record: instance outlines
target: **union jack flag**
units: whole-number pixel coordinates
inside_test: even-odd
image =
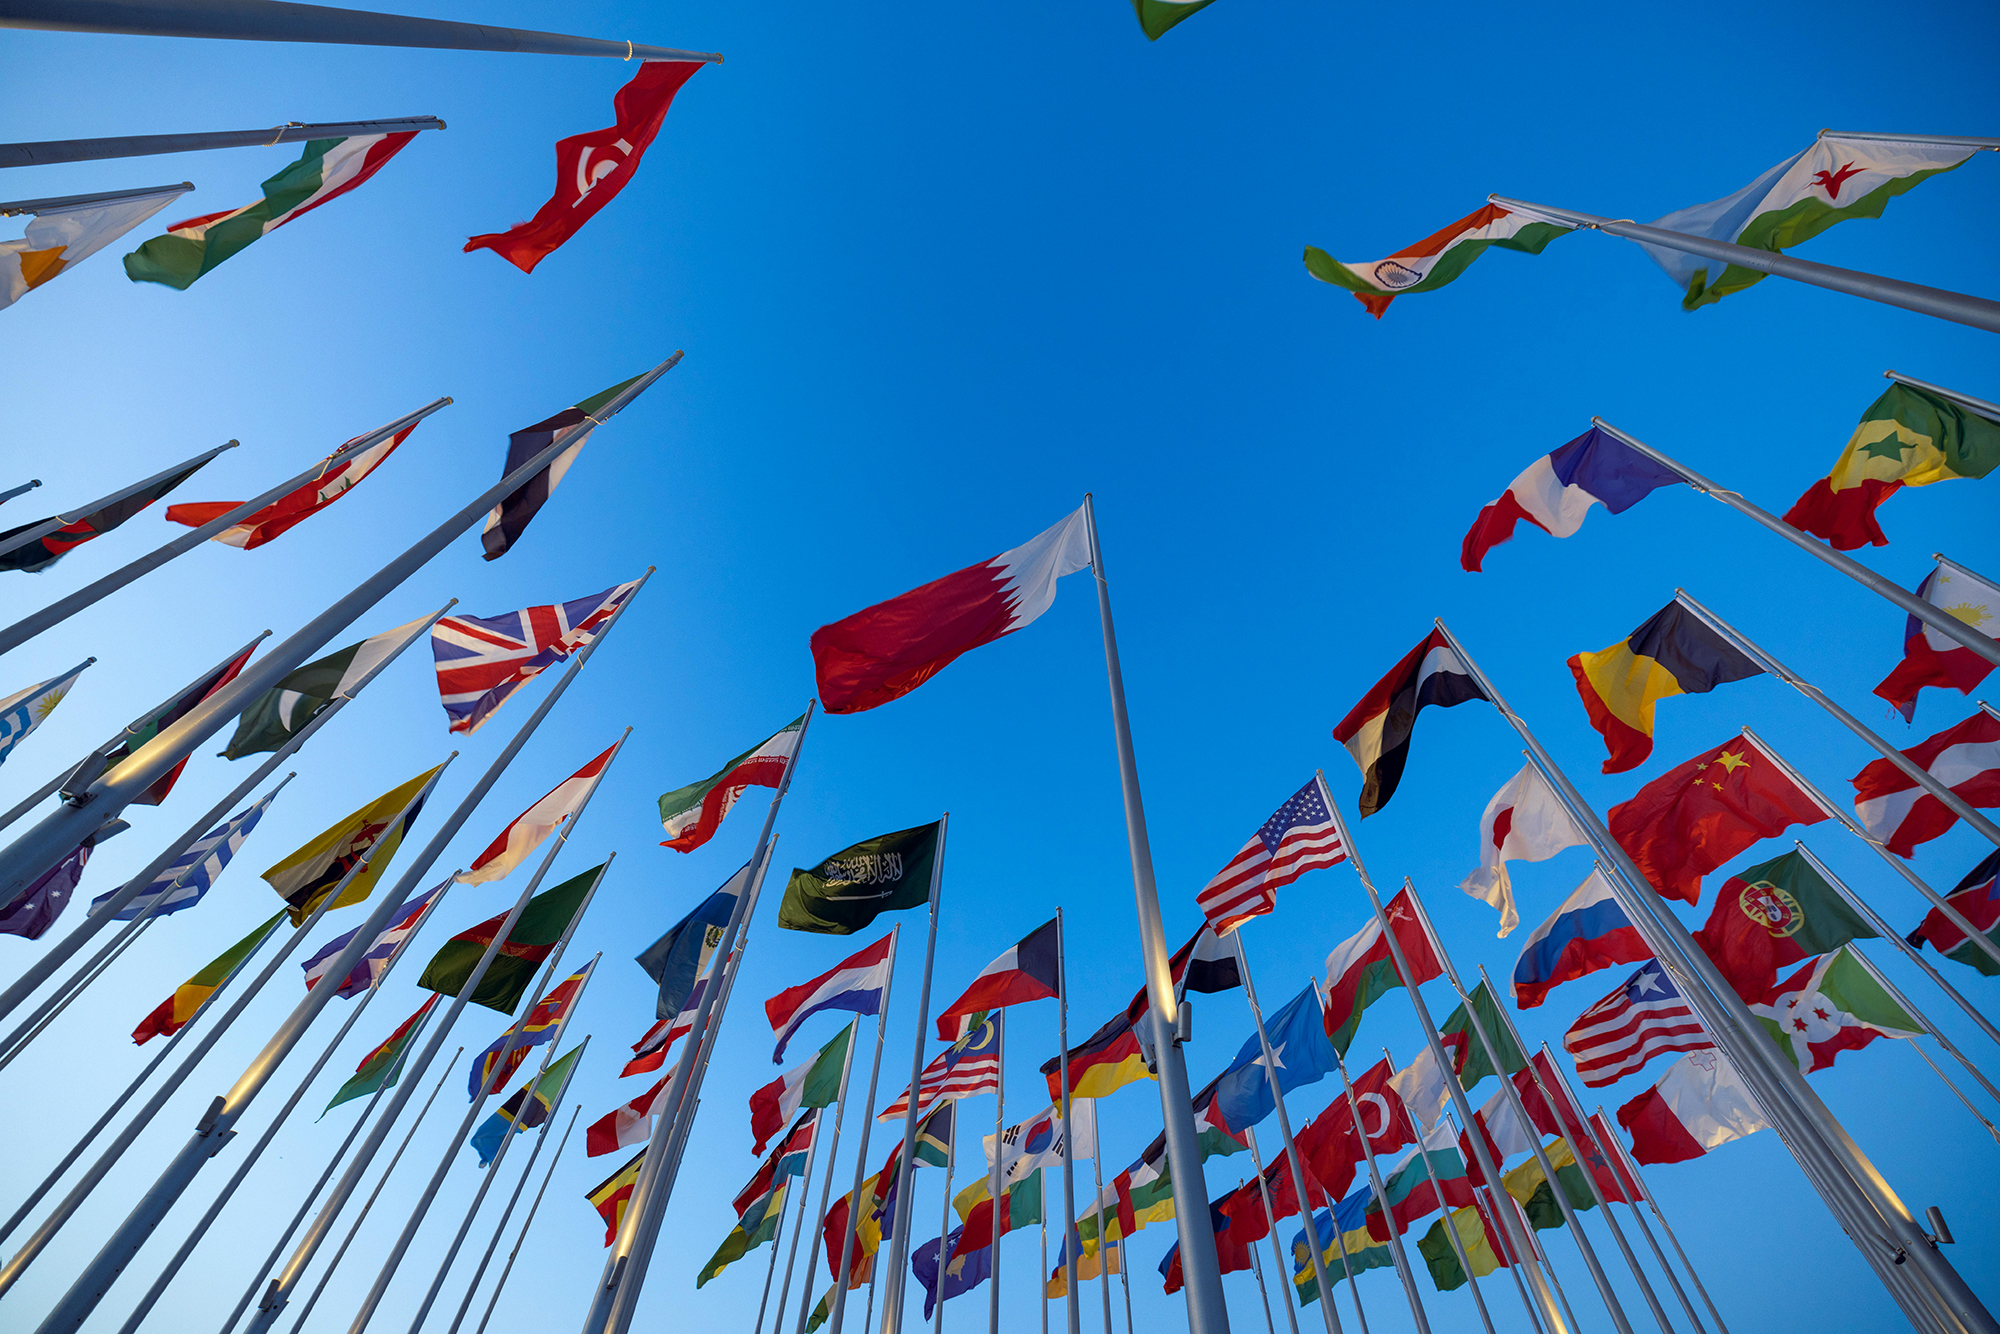
[[[451,733],[474,732],[521,685],[589,643],[638,586],[635,580],[578,600],[527,608],[492,618],[449,616],[438,620],[431,633],[441,701],[450,719]]]
[[[938,1102],[955,1100],[998,1089],[1000,1061],[997,1025],[990,1016],[968,1016],[979,1020],[969,1033],[959,1039],[925,1068],[919,1079],[920,1115],[926,1115]],[[886,1122],[905,1118],[909,1105],[908,1089],[875,1119]]]
[[[1293,882],[1310,870],[1339,864],[1346,856],[1329,805],[1317,776],[1289,798],[1197,896],[1197,904],[1217,935],[1225,934],[1241,921],[1274,911],[1276,890]]]
[[[1702,1051],[1712,1045],[1709,1035],[1657,960],[1649,960],[1618,988],[1584,1011],[1565,1034],[1563,1044],[1573,1057],[1580,1080],[1588,1087],[1604,1087],[1638,1070],[1659,1054]]]

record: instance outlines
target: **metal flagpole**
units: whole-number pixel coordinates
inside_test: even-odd
[[[1619,1186],[1622,1199],[1688,1318],[1695,1334],[1706,1334],[1702,1321],[1632,1197],[1633,1190],[1632,1181],[1614,1170],[1613,1177]],[[1609,1147],[1614,1138],[1614,1134],[1600,1115],[1584,1119],[1608,1167],[1615,1169],[1616,1162]],[[1572,1093],[1572,1104],[1577,1103]]]
[[[1047,1263],[1046,1243],[1046,1209],[1039,1225],[1039,1237],[1040,1271],[1044,1276],[1050,1273]],[[1042,1334],[1047,1334],[1048,1326],[1048,1297],[1046,1291],[1046,1279],[1039,1297],[1038,1306],[1040,1313]]]
[[[162,195],[177,196],[194,190],[192,182],[183,182],[164,185],[73,195],[0,202],[0,216],[32,215],[67,210],[92,204],[144,198]],[[0,503],[38,487],[41,482],[35,482],[0,493]],[[0,159],[8,158],[10,149],[44,147],[44,145],[0,145]]]
[[[721,62],[721,55],[641,45],[627,40],[610,40],[315,5],[254,0],[11,0],[0,13],[0,27],[175,37],[468,50],[689,62]]]
[[[0,631],[0,653],[11,650],[121,588],[191,550],[250,515],[320,477],[328,468],[380,443],[454,401],[444,397],[354,440],[281,484],[168,541],[167,543],[53,602]]]
[[[1641,1177],[1639,1167],[1627,1151],[1623,1142],[1614,1133],[1606,1136],[1616,1150],[1630,1178],[1646,1201],[1650,1210],[1661,1226],[1720,1334],[1729,1334],[1728,1328],[1664,1215],[1660,1210],[1653,1193]],[[1605,1119],[1601,1105],[1595,1113],[1601,1123]]]
[[[1108,583],[1090,495],[1085,494],[1083,506],[1094,582],[1097,590],[1113,724],[1149,1007],[1151,1060],[1158,1076],[1165,1138],[1180,1242],[1190,1334],[1228,1334],[1228,1321],[1187,1074],[1168,946],[1164,933],[1109,598]]]
[[[1542,1334],[1542,1327],[1532,1300],[1520,1276],[1521,1265],[1533,1263],[1532,1256],[1524,1257],[1513,1249],[1503,1228],[1499,1239],[1502,1267],[1508,1271],[1528,1319],[1530,1329],[1536,1334]],[[1483,1188],[1475,1183],[1473,1189],[1474,1201],[1482,1206],[1482,1227],[1498,1213],[1493,1200],[1493,1187]],[[1447,1111],[1444,1118],[1452,1127],[1454,1134],[1460,1133],[1455,1122]]]
[[[796,1326],[796,1334],[802,1334],[812,1307],[812,1275],[818,1260],[843,1122],[858,1030],[858,1018],[850,1022],[848,1040],[835,1102],[836,1112],[832,1135],[827,1145],[826,1164],[818,1210],[811,1216],[821,1223],[812,1229],[812,1240],[808,1250],[808,1264],[802,1279],[802,1298]],[[791,1281],[791,1267],[788,1260],[785,1288],[781,1293],[779,1321],[783,1319],[785,1298]],[[816,1127],[814,1153],[818,1148],[818,1132]]]
[[[1063,909],[1059,905],[1056,916],[1058,939],[1059,1031],[1059,1073],[1061,1092],[1058,1102],[1062,1122],[1061,1165],[1064,1234],[1062,1252],[1065,1275],[1066,1334],[1080,1334],[1080,1304],[1077,1245],[1071,1244],[1075,1231],[1074,1167],[1075,1129],[1072,1114],[1067,1031],[1068,1003]],[[1092,1128],[1095,1154],[1096,1125],[1093,1105]]]
[[[251,146],[269,147],[281,144],[326,139],[445,129],[445,123],[433,116],[305,124],[290,121],[283,126],[219,132],[145,135],[0,144],[0,167],[14,167]],[[117,198],[142,191],[83,198]],[[0,205],[0,212],[11,206]]]
[[[1092,1159],[1095,1219],[1097,1229],[1102,1313],[1105,1334],[1113,1334],[1110,1292],[1110,1264],[1111,1248],[1109,1243],[1103,1206],[1103,1189],[1101,1175],[1102,1142],[1094,1144]],[[1096,1125],[1093,1100],[1093,1128],[1095,1133]],[[1119,1269],[1123,1269],[1121,1251]]]
[[[1247,1248],[1257,1285],[1267,1328],[1267,1334],[1276,1334],[1271,1308],[1270,1299],[1257,1249],[1254,1245]],[[1275,1241],[1277,1231],[1275,1222],[1271,1222],[1272,1235]],[[1268,1197],[1266,1202],[1267,1220],[1269,1216]],[[1239,1190],[1243,1183],[1239,1179]]]
[[[14,893],[63,859],[88,834],[111,819],[222,726],[324,646],[331,638],[486,516],[494,506],[540,475],[576,440],[628,404],[680,360],[677,353],[628,385],[592,418],[557,433],[549,445],[509,473],[332,604],[238,676],[134,753],[129,760],[91,786],[86,804],[61,807],[0,853],[0,901]],[[0,632],[0,651],[5,651],[7,632]],[[115,902],[103,911],[116,911],[124,905]]]
[[[1123,1260],[1123,1248],[1125,1240],[1121,1235],[1120,1244],[1120,1258],[1119,1273],[1127,1323],[1127,1334],[1133,1334],[1133,1323],[1128,1271],[1128,1267]]]
[[[994,1145],[987,1172],[990,1207],[989,1308],[989,1334],[999,1334],[999,1299],[1000,1245],[1004,1212],[1007,1206],[1002,1183],[1001,1162],[1005,1131],[1004,1112],[1004,1061],[1006,1012],[1004,1008],[994,1012],[993,1019],[996,1025],[996,1111]],[[799,1334],[804,1334],[802,1318]]]
[[[1266,1214],[1274,1260],[1280,1265],[1280,1273],[1289,1276],[1289,1266],[1285,1265],[1278,1223],[1264,1174],[1265,1167],[1254,1133],[1254,1127],[1245,1127],[1246,1142],[1251,1152],[1261,1200]],[[1288,1301],[1284,1306],[1290,1334],[1299,1334],[1298,1320],[1292,1304]],[[1254,1245],[1246,1248],[1255,1260],[1256,1250]],[[1303,1214],[1310,1223],[1311,1215],[1308,1207]],[[1267,1326],[1271,1324],[1266,1300]],[[1326,1295],[1323,1289],[1320,1295],[1324,1301]]]
[[[860,1221],[861,1191],[864,1183],[887,1018],[900,936],[900,924],[891,930],[888,973],[878,1010],[878,1028],[856,1158],[847,1222],[843,1235],[841,1260],[835,1277],[828,1334],[841,1334],[846,1296],[849,1289],[850,1271]],[[907,1183],[898,1183],[900,1187],[907,1189]]]
[[[1531,1272],[1543,1274],[1553,1290],[1572,1329],[1581,1328],[1568,1301],[1552,1262],[1525,1212],[1525,1207],[1502,1188],[1497,1192],[1506,1202],[1506,1208],[1515,1217],[1530,1239],[1529,1266]],[[1496,1193],[1489,1189],[1489,1197]]]
[[[930,999],[949,811],[940,816],[929,895],[926,944],[919,993],[919,1011],[912,1056],[909,1101],[904,1120],[903,1145],[897,1180],[906,1188],[913,1180],[914,1146],[919,1113],[921,1075],[926,1036],[930,1025]],[[884,1293],[882,1334],[901,1334],[906,1294],[914,1189],[899,1189],[894,1218],[889,1267],[891,1278]]]
[[[1345,1246],[1344,1235],[1340,1233],[1336,1210],[1338,1202],[1329,1199],[1329,1221],[1335,1232],[1336,1247],[1339,1251],[1344,1275],[1349,1285],[1351,1300],[1355,1308],[1361,1334],[1370,1334],[1367,1318],[1359,1296],[1355,1273]],[[1309,1222],[1308,1235],[1314,1245],[1318,1244],[1316,1224],[1312,1222],[1310,1213],[1307,1217]],[[1324,1300],[1332,1300],[1331,1296],[1322,1295]],[[1326,1248],[1320,1246],[1322,1254]]]
[[[1447,1237],[1463,1272],[1486,1334],[1495,1334],[1491,1318],[1453,1215],[1455,1211],[1446,1199],[1426,1146],[1424,1133],[1405,1106],[1404,1112],[1445,1226]],[[1385,1046],[1383,1054],[1391,1069],[1398,1068]]]
[[[814,1108],[813,1113],[813,1132],[806,1163],[800,1179],[789,1249],[787,1253],[785,1285],[781,1290],[773,1327],[774,1332],[781,1329],[800,1235],[804,1230],[807,1204],[810,1194],[810,1183],[817,1163],[823,1108]],[[763,1316],[768,1308],[771,1285],[768,1279],[754,1334],[763,1334]],[[772,1273],[775,1277],[777,1255],[780,1239],[773,1239]],[[785,1206],[790,1207],[792,1202],[788,1197]]]
[[[1956,1058],[1989,1095],[2000,1100],[2000,1093],[1937,1027],[1923,1011],[1919,1009],[1862,954],[1849,946],[1849,952],[1893,1001],[1915,1020],[1950,1055]],[[1945,1085],[1966,1107],[1996,1141],[2000,1143],[2000,1132],[1957,1087],[1913,1038],[1910,1045]]]
[[[1591,230],[1728,263],[1993,332],[2000,332],[2000,303],[1950,291],[1799,259],[1778,253],[1656,227],[1550,206],[1527,203],[1489,194],[1489,202],[1514,212],[1541,217],[1570,227]]]
[[[522,1226],[501,1270],[487,1307],[474,1334],[483,1334],[509,1278],[514,1263],[523,1245],[567,1143],[581,1109],[581,1104],[577,1104],[545,1174],[541,1185],[524,1219]],[[528,1173],[524,1171],[522,1180],[525,1184]],[[509,1213],[514,1202],[510,1200]]]
[[[1343,1058],[1336,1048],[1337,1065],[1353,1124],[1364,1151],[1372,1190],[1383,1211],[1388,1236],[1388,1246],[1419,1334],[1430,1334],[1430,1326],[1410,1269],[1372,1146],[1366,1133],[1358,1100],[1354,1094]],[[1329,1305],[1332,1299],[1322,1280],[1320,1288],[1321,1305]],[[1344,1252],[1344,1237],[1338,1237],[1338,1221],[1336,1217],[1334,1224],[1337,1236]],[[1351,850],[1353,845],[1343,836],[1342,843]]]
[[[32,1024],[22,1036],[17,1044],[0,1054],[0,1069],[4,1069],[62,1014],[75,999],[104,973],[129,946],[135,942],[156,919],[149,919],[130,932],[124,933],[97,957],[61,984],[23,1025]]]
[[[762,1291],[757,1321],[753,1329],[753,1334],[762,1334],[763,1319],[768,1309],[771,1290],[775,1280],[780,1249],[785,1239],[784,1214],[791,1201],[787,1198],[780,1200],[777,1221],[772,1237],[770,1262],[767,1268],[766,1282]],[[802,1183],[805,1188],[796,1192],[803,1198],[809,1191],[809,1185]],[[798,1218],[802,1218],[801,1211],[794,1211]],[[795,1218],[795,1230],[799,1219]],[[786,1189],[790,1190],[789,1179]]]
[[[879,1277],[879,1267],[874,1262],[875,1257],[870,1257],[870,1265],[869,1290],[863,1328],[871,1328],[875,1300]]]
[[[43,483],[38,479],[32,479],[28,482],[0,492],[0,503],[16,498],[40,487]]]
[[[943,1185],[936,1288],[933,1304],[934,1321],[932,1334],[942,1334],[942,1316],[945,1303],[943,1289],[949,1256],[946,1249],[950,1231],[949,1223],[952,1194],[951,1185],[955,1161],[955,1146],[958,1139],[958,1117],[955,1109],[952,1139],[947,1146],[947,1160]]]
[[[196,455],[73,509],[60,513],[0,539],[0,555],[8,554],[108,506],[130,498],[156,484],[204,465],[221,453],[237,447],[241,443],[233,439],[221,445]]]

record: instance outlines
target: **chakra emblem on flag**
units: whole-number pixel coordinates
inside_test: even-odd
[[[1373,275],[1376,282],[1385,288],[1396,290],[1412,286],[1422,281],[1423,274],[1392,259],[1379,262],[1373,269]]]
[[[1796,935],[1805,925],[1805,916],[1795,897],[1782,888],[1766,880],[1744,887],[1739,900],[1741,908],[1745,915],[1763,925],[1771,935],[1782,938]]]

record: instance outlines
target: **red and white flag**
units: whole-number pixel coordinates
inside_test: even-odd
[[[587,1129],[586,1156],[597,1156],[645,1142],[650,1138],[653,1105],[666,1089],[671,1075],[660,1079],[651,1089],[593,1123]]]
[[[1873,692],[1898,708],[1906,722],[1913,721],[1918,694],[1924,686],[1953,689],[1967,695],[1993,670],[1993,663],[1913,616],[1907,619],[1903,659]],[[1963,569],[1940,560],[1936,568],[1916,587],[1916,596],[1990,637],[2000,632],[2000,589]]]
[[[1562,1043],[1573,1058],[1579,1078],[1588,1087],[1605,1087],[1641,1069],[1658,1054],[1699,1051],[1712,1045],[1705,1029],[1656,958],[1646,962],[1619,987],[1584,1011],[1566,1032]]]
[[[956,1017],[1060,995],[1059,919],[1051,919],[986,966],[959,999],[941,1011],[936,1020],[939,1037],[952,1042],[963,1036],[963,1024],[952,1022]]]
[[[389,438],[354,454],[278,500],[244,517],[209,540],[246,550],[262,546],[333,503],[384,462],[420,423],[413,423]],[[167,507],[164,517],[169,521],[197,528],[240,506],[242,501],[180,503]]]
[[[815,630],[810,640],[822,708],[829,713],[853,713],[873,708],[911,692],[964,653],[1020,629],[1042,615],[1054,602],[1058,578],[1090,567],[1090,554],[1084,514],[1081,508],[1025,544]]]
[[[957,1039],[922,1071],[919,1082],[920,1104],[919,1117],[925,1116],[941,1101],[952,1101],[999,1089],[1000,1062],[997,1023],[983,1017],[977,1027]],[[882,1122],[901,1120],[907,1116],[910,1095],[907,1087],[876,1119]]]
[[[1292,883],[1311,870],[1335,865],[1347,858],[1321,781],[1317,775],[1288,799],[1262,826],[1227,865],[1197,894],[1197,903],[1217,937],[1254,916],[1274,911],[1276,890]]]
[[[1633,1138],[1633,1158],[1640,1164],[1671,1163],[1695,1158],[1724,1143],[1743,1138],[1769,1126],[1739,1075],[1720,1051],[1712,1048],[1684,1055],[1655,1086],[1621,1107],[1615,1115]]]
[[[484,883],[501,879],[522,863],[562,822],[572,816],[585,799],[616,749],[616,744],[593,759],[511,822],[456,880],[465,883]]]
[[[695,1016],[710,979],[716,974],[712,971],[698,978],[679,1014],[671,1020],[657,1020],[632,1048],[635,1055],[620,1071],[620,1078],[653,1071],[661,1068],[672,1045],[691,1030]],[[732,951],[727,960],[733,961],[736,956]]]
[[[1480,866],[1461,883],[1462,890],[1501,911],[1501,924],[1497,935],[1504,939],[1519,923],[1506,864],[1508,860],[1540,861],[1585,842],[1564,807],[1532,763],[1528,764],[1489,801],[1480,821]]]
[[[1913,857],[1917,845],[1946,833],[1959,817],[1886,758],[1869,763],[1854,779],[1856,816],[1871,835],[1900,857]],[[1902,753],[1973,807],[2000,807],[2000,720],[1982,712]]]

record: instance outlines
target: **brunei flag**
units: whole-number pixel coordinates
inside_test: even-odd
[[[337,698],[351,697],[369,677],[429,626],[430,617],[424,617],[361,641],[295,669],[242,711],[233,737],[221,755],[232,760],[252,754],[277,751]]]
[[[615,1242],[625,1210],[630,1201],[645,1159],[646,1150],[642,1149],[604,1181],[587,1193],[586,1197],[606,1223],[605,1247],[609,1247]]]
[[[348,906],[366,899],[393,859],[407,831],[419,815],[435,779],[442,769],[442,764],[415,777],[354,812],[263,873],[263,877],[289,906],[294,926],[301,924],[326,896],[347,881],[331,908]]]
[[[1657,701],[1674,695],[1707,693],[1718,685],[1761,674],[1761,668],[1675,600],[1621,641],[1595,653],[1580,653],[1567,660],[1593,727],[1604,737],[1610,756],[1601,768],[1604,773],[1622,772],[1637,767],[1649,757],[1653,747],[1654,711]]]
[[[469,1000],[511,1015],[532,980],[537,966],[545,960],[578,914],[603,866],[584,872],[530,899]],[[433,957],[417,983],[425,989],[455,996],[467,983],[485,951],[505,924],[505,912],[452,937]]]
[[[178,987],[172,995],[143,1019],[132,1035],[135,1044],[143,1044],[155,1036],[171,1036],[190,1020],[200,1007],[262,943],[278,923],[281,913],[258,926]]]

